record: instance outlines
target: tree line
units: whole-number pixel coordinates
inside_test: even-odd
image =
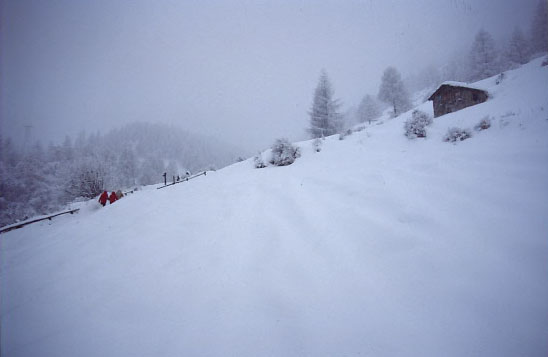
[[[5,225],[34,216],[51,213],[76,200],[94,198],[104,190],[112,191],[133,188],[137,186],[158,183],[163,180],[162,175],[165,171],[169,178],[191,172],[225,166],[234,162],[240,151],[218,141],[186,132],[176,127],[162,124],[134,123],[110,131],[105,134],[92,134],[80,133],[74,140],[68,135],[62,144],[49,144],[45,149],[39,141],[29,146],[16,145],[10,138],[0,138],[0,208],[1,212],[0,225]]]

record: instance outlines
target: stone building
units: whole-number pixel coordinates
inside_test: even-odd
[[[457,111],[470,106],[485,102],[488,98],[488,91],[460,82],[445,82],[427,99],[433,101],[434,117],[438,117],[445,114]]]

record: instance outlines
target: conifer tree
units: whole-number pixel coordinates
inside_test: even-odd
[[[527,63],[529,60],[530,52],[528,43],[521,30],[519,27],[516,27],[513,33],[507,48],[506,55],[506,59],[510,67],[514,67]]]
[[[469,55],[470,73],[469,79],[472,81],[476,81],[490,77],[498,73],[498,54],[496,49],[495,42],[490,34],[486,31],[482,29],[477,33]]]
[[[342,116],[339,111],[340,104],[337,100],[333,99],[334,91],[328,77],[326,72],[322,71],[318,84],[315,90],[312,107],[309,113],[310,117],[310,126],[308,130],[312,138],[324,137],[335,134],[342,129]]]

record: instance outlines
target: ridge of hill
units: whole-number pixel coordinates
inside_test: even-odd
[[[498,86],[493,77],[476,84],[488,89],[491,98],[487,102],[434,119],[425,139],[408,140],[403,134],[404,121],[411,117],[411,111],[393,119],[386,118],[340,140],[336,135],[325,139],[321,152],[315,152],[312,141],[299,142],[302,156],[289,166],[254,169],[252,158],[186,183],[161,190],[149,188],[101,209],[91,202],[77,215],[27,227],[1,235],[1,353],[10,356],[51,356],[76,354],[81,356],[160,355],[214,356],[225,355],[322,356],[359,355],[382,356],[545,355],[548,351],[548,259],[548,186],[548,70],[539,59],[507,73]],[[473,138],[454,144],[441,141],[450,127],[471,128],[488,116],[491,128],[473,133]],[[416,108],[432,114],[429,101]]]

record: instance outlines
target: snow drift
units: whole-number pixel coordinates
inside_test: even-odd
[[[493,78],[478,83],[492,95],[488,102],[437,118],[427,128],[427,137],[410,140],[404,136],[404,122],[411,117],[411,111],[340,139],[336,136],[327,138],[318,153],[310,142],[297,143],[302,155],[290,166],[255,169],[252,158],[190,182],[161,190],[147,189],[99,210],[91,205],[77,215],[20,229],[1,235],[1,356],[123,356],[177,355],[192,356],[342,356],[346,355],[395,356],[407,355],[440,356],[484,355],[489,356],[544,355],[548,354],[548,116],[548,70],[539,59],[508,73],[498,86]],[[450,127],[472,128],[488,116],[492,126],[454,144],[442,141]],[[417,108],[431,114],[430,101]]]

